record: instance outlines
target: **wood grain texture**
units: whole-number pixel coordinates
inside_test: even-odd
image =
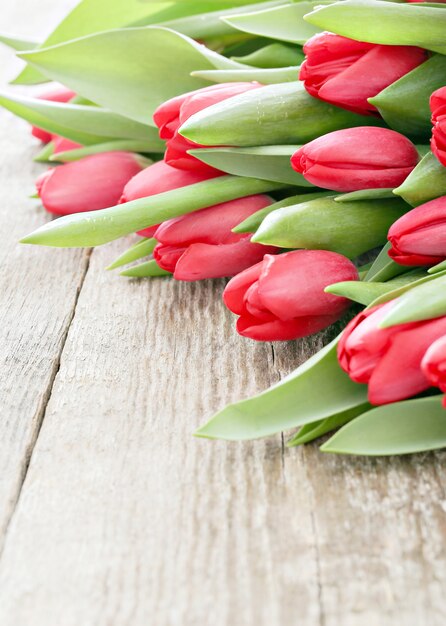
[[[29,459],[40,425],[58,366],[60,354],[75,306],[76,299],[86,271],[89,255],[84,251],[72,251],[63,257],[56,257],[54,250],[27,249],[17,243],[20,237],[41,225],[49,218],[36,202],[27,197],[34,189],[34,180],[44,169],[31,161],[40,144],[29,137],[29,127],[6,112],[0,111],[0,134],[1,138],[0,167],[1,186],[0,227],[2,242],[0,249],[0,291],[2,303],[0,313],[0,551],[3,541],[3,536],[17,500]],[[0,83],[11,77],[11,56],[4,47],[0,48]]]
[[[235,335],[232,318],[220,302],[223,281],[183,284],[168,280],[130,281],[102,270],[127,245],[124,241],[94,250],[88,268],[85,252],[16,247],[15,239],[45,219],[25,198],[35,171],[29,164],[31,140],[23,139],[24,147],[17,147],[16,127],[4,115],[7,143],[3,152],[2,190],[10,186],[1,216],[6,241],[2,250],[2,350],[6,346],[0,396],[6,402],[0,425],[0,519],[9,525],[0,562],[0,625],[10,626],[444,626],[446,617],[443,589],[446,583],[446,494],[445,453],[379,460],[322,455],[315,446],[286,450],[281,437],[241,444],[196,440],[190,435],[203,420],[228,401],[247,396],[278,380],[322,345],[323,337],[286,344],[254,344]],[[47,9],[63,3],[46,0]],[[29,456],[31,461],[20,492]],[[25,0],[30,13],[35,4]]]

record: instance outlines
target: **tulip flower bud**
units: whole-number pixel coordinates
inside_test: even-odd
[[[252,339],[265,341],[288,340],[309,335],[319,331],[338,320],[351,304],[347,299],[325,293],[323,289],[333,282],[358,279],[357,269],[348,259],[336,253],[320,250],[297,250],[276,256],[266,255],[261,262],[234,277],[228,284],[223,295],[226,306],[234,313],[240,316],[236,327],[239,334]]]
[[[119,202],[124,203],[162,193],[214,178],[221,175],[218,171],[211,172],[197,171],[188,171],[175,168],[169,165],[164,161],[160,161],[149,166],[137,174],[126,184]],[[143,230],[137,232],[144,237],[152,237],[159,225],[155,225]]]
[[[443,87],[433,92],[430,98],[430,106],[432,114],[432,121],[433,127],[432,131],[431,146],[432,151],[442,165],[446,167],[446,87]]]
[[[398,219],[389,229],[388,238],[392,246],[388,254],[393,260],[402,265],[416,266],[423,265],[434,265],[446,259],[446,195],[419,206],[413,209]]]
[[[443,393],[446,393],[446,335],[436,340],[432,344],[427,350],[421,362],[421,368],[425,376],[431,385],[438,387]],[[446,395],[443,399],[443,404],[446,409]]]
[[[193,91],[168,100],[158,107],[153,116],[154,121],[159,130],[161,138],[166,140],[166,151],[164,159],[169,165],[182,169],[199,172],[214,173],[218,171],[203,163],[187,152],[192,149],[202,147],[180,135],[177,130],[186,120],[194,114],[214,104],[250,90],[260,87],[259,83],[241,82],[239,83],[224,83]]]
[[[143,169],[144,164],[142,159],[131,153],[117,151],[113,152],[95,154],[57,167],[49,170],[39,177],[36,183],[37,192],[45,209],[49,212],[59,215],[63,215],[106,208],[115,205],[118,201],[125,185],[132,177]]]
[[[427,56],[425,49],[409,46],[387,46],[357,41],[329,32],[323,32],[315,35],[307,41],[303,48],[306,58],[301,67],[299,78],[303,81],[306,89],[310,95],[354,112],[365,115],[376,114],[377,110],[368,100],[412,70],[426,60]]]
[[[342,368],[355,382],[368,384],[368,399],[372,404],[379,405],[406,399],[427,389],[431,385],[422,370],[421,363],[426,351],[433,341],[446,334],[446,316],[426,321],[402,324],[386,328],[379,328],[380,322],[393,305],[393,301],[367,309],[355,317],[347,326],[341,337],[338,347],[338,359]]]
[[[60,89],[48,91],[36,96],[40,99],[54,102],[65,103],[69,101],[77,95],[74,92],[65,88],[60,88]],[[53,135],[45,130],[35,126],[32,126],[32,135],[44,143],[48,143],[53,139]]]
[[[418,154],[416,148],[405,136],[388,129],[364,126],[336,131],[320,137],[301,147],[291,158],[292,167],[314,185],[336,191],[347,192],[372,188],[393,188],[399,186],[411,172],[418,162]]]
[[[277,248],[250,243],[251,234],[240,234],[232,233],[232,228],[252,214],[274,202],[268,196],[262,195],[254,195],[223,203],[166,221],[159,226],[153,236],[159,241],[153,252],[154,258],[162,269],[172,272],[175,279],[189,281],[232,276],[260,261],[266,253],[275,253]]]

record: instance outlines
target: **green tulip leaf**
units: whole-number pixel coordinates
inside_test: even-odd
[[[361,254],[385,242],[388,230],[392,223],[406,212],[406,206],[403,202],[392,199],[346,202],[338,203],[332,197],[318,199],[279,209],[267,216],[252,239],[254,242],[286,248],[324,249],[340,253],[350,258],[355,258]]]
[[[256,396],[227,406],[196,432],[197,436],[214,439],[243,440],[267,436],[328,417],[364,404],[367,399],[367,386],[353,383],[338,365],[336,351],[337,340],[334,340],[279,383]],[[323,383],[323,393],[320,392]]]
[[[40,44],[37,41],[20,38],[2,33],[0,35],[0,42],[12,49],[16,51],[32,50]]]
[[[34,155],[33,162],[46,163],[50,162],[54,152],[55,146],[54,141],[50,141],[42,147],[42,148],[35,157]]]
[[[446,53],[444,34],[446,27],[446,13],[443,8],[434,8],[423,4],[399,3],[376,0],[345,0],[337,3],[317,7],[313,12],[306,15],[305,20],[320,29],[330,31],[356,40],[387,45],[408,45],[422,47],[435,52]]]
[[[294,66],[290,67],[284,67],[272,69],[263,69],[254,67],[243,69],[204,70],[191,72],[191,76],[203,79],[204,80],[217,83],[234,82],[248,82],[255,81],[265,85],[287,82],[295,82],[299,72],[300,66]]]
[[[398,402],[378,407],[366,412],[343,427],[321,447],[321,451],[334,453],[375,456],[413,453],[443,448],[446,444],[446,412],[441,403],[441,396],[434,396]]]
[[[446,314],[446,276],[444,271],[440,275],[436,274],[430,275],[420,284],[417,285],[399,297],[389,311],[380,322],[380,327],[385,328],[396,325],[401,324],[436,318]]]
[[[293,447],[314,441],[316,439],[344,425],[361,414],[368,410],[371,406],[368,402],[350,409],[339,413],[321,420],[307,424],[301,427],[296,435],[287,442],[287,447]]]
[[[446,260],[432,267],[427,270],[429,274],[435,274],[442,271],[446,270]]]
[[[187,37],[169,29],[151,26],[116,30],[93,35],[48,48],[20,54],[26,61],[43,72],[50,78],[61,82],[88,99],[110,110],[145,124],[153,124],[152,114],[161,103],[172,97],[207,85],[208,83],[189,74],[194,70],[219,69],[243,67]]]
[[[304,21],[304,16],[312,10],[317,4],[311,2],[301,1],[294,4],[289,4],[256,12],[247,12],[244,14],[225,18],[224,21],[233,27],[250,34],[293,43],[302,44],[315,34],[321,30]]]
[[[382,189],[368,189],[355,191],[343,194],[334,198],[336,202],[345,202],[361,200],[366,200],[385,199],[394,198],[393,189],[388,188]]]
[[[144,140],[144,142],[151,146],[150,151],[163,151],[164,142],[159,139],[157,129],[149,127],[101,108],[76,104],[52,102],[21,95],[0,92],[0,105],[32,124],[51,132],[85,145],[104,142],[104,138],[120,138]]]
[[[143,154],[148,153],[159,153],[164,151],[162,147],[155,149],[153,143],[135,140],[117,139],[117,140],[94,144],[92,145],[56,153],[49,156],[49,162],[72,162],[93,154],[114,151],[126,151]]]
[[[376,282],[384,282],[393,278],[407,271],[409,269],[394,262],[389,256],[388,253],[391,247],[391,243],[387,242],[382,249],[367,273],[364,280]]]
[[[280,201],[263,208],[251,215],[233,229],[231,230],[236,233],[255,233],[267,215],[283,207],[294,205],[323,197],[327,197],[330,196],[331,192],[317,191],[288,197]]]
[[[303,176],[292,169],[290,162],[290,157],[300,146],[266,146],[242,148],[219,148],[192,150],[188,152],[208,165],[230,174],[258,178],[280,182],[299,187],[314,187],[311,183],[307,182]]]
[[[304,55],[302,51],[294,47],[278,43],[273,43],[256,50],[247,55],[238,57],[234,56],[230,57],[233,61],[258,68],[272,69],[277,68],[288,68],[294,66],[299,66],[304,59]]]
[[[256,145],[303,144],[323,134],[343,128],[383,123],[377,118],[365,117],[328,104],[309,95],[302,84],[298,82],[269,85],[243,93],[211,106],[191,116],[180,128],[180,134],[201,145],[210,146],[226,145],[242,147]]]
[[[157,243],[156,239],[152,238],[141,239],[123,253],[105,269],[112,270],[122,266],[136,261],[150,255],[153,251]]]
[[[405,201],[413,206],[417,206],[435,198],[446,195],[446,169],[430,151],[418,164],[402,184],[402,185],[394,190],[394,194],[402,197]]]
[[[285,185],[257,179],[228,176],[223,176],[148,197],[139,199],[102,210],[84,212],[65,216],[53,221],[49,222],[21,240],[22,243],[60,247],[89,247],[103,244],[123,236],[160,223],[169,219],[220,203],[246,196],[282,189]]]
[[[137,278],[157,277],[168,276],[172,275],[171,272],[167,271],[163,269],[153,259],[148,261],[132,267],[121,272],[120,275],[128,277]]]
[[[398,80],[369,100],[379,111],[381,115],[391,128],[401,133],[416,137],[430,138],[431,130],[431,115],[429,105],[429,100],[431,93],[445,84],[446,68],[446,57],[437,54]]]

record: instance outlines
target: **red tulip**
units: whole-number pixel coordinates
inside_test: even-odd
[[[106,208],[117,204],[122,193],[125,184],[144,166],[136,154],[117,151],[92,155],[73,162],[67,163],[47,171],[36,181],[37,190],[45,210],[58,215],[63,215]]]
[[[425,376],[431,385],[438,387],[443,393],[446,393],[446,335],[436,340],[427,350],[422,360],[421,365],[422,370]],[[443,399],[443,404],[446,409],[446,395]]]
[[[131,179],[125,186],[119,203],[123,203],[169,191],[189,185],[205,181],[221,175],[221,172],[195,172],[182,170],[172,167],[163,161],[159,161],[146,168]],[[159,225],[156,225],[137,232],[140,235],[146,237],[152,237]]]
[[[314,185],[336,191],[346,192],[371,188],[395,188],[403,182],[418,162],[418,154],[414,145],[402,134],[384,128],[363,126],[335,131],[322,136],[302,146],[291,158],[292,167]]]
[[[251,234],[232,234],[231,229],[252,214],[272,203],[271,199],[264,195],[255,195],[218,204],[165,222],[159,226],[154,235],[159,243],[155,248],[153,255],[159,266],[173,273],[176,279],[189,281],[202,279],[232,276],[259,261],[268,252],[275,252],[276,248],[250,242]]]
[[[43,93],[38,96],[37,95],[38,99],[55,102],[64,103],[68,102],[77,95],[72,91],[62,87],[63,88],[55,89]],[[32,135],[44,143],[48,143],[53,139],[53,135],[45,130],[35,126],[32,126]]]
[[[215,169],[205,164],[186,152],[191,149],[203,147],[181,136],[178,132],[179,127],[192,115],[212,105],[249,90],[260,87],[260,83],[250,82],[234,82],[214,85],[178,96],[167,101],[158,107],[154,114],[153,119],[160,132],[160,137],[166,140],[166,151],[164,159],[168,164],[181,169],[203,172],[216,173]]]
[[[299,78],[303,81],[306,89],[312,96],[354,112],[365,115],[376,114],[378,110],[367,101],[426,60],[428,54],[421,48],[406,46],[396,46],[380,45],[356,41],[330,32],[323,32],[315,35],[307,41],[303,48],[306,58],[301,67]]]
[[[357,269],[350,260],[337,253],[320,250],[297,250],[276,256],[266,255],[261,262],[234,277],[227,285],[223,296],[226,306],[234,313],[240,316],[237,322],[237,332],[243,336],[262,341],[290,340],[317,332],[338,320],[350,305],[349,300],[323,292],[324,288],[333,283],[358,279]]]
[[[427,265],[434,265],[446,259],[446,195],[428,202],[413,209],[397,220],[391,227],[388,233],[388,238],[392,246],[388,255],[399,264],[412,266]]]
[[[52,140],[54,144],[53,154],[56,154],[81,148],[83,146],[78,143],[63,137],[55,135],[52,135]]]
[[[429,346],[438,338],[446,334],[446,317],[420,322],[408,323],[381,329],[377,326],[394,303],[390,302],[364,311],[355,317],[347,326],[341,338],[338,348],[338,358],[341,366],[355,382],[368,384],[368,397],[371,404],[380,405],[406,399],[427,389],[430,385],[421,367],[421,362]]]
[[[443,87],[433,92],[430,98],[430,106],[432,114],[432,122],[433,126],[431,142],[431,148],[433,152],[442,165],[446,166],[446,87]]]

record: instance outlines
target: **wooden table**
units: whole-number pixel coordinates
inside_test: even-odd
[[[256,344],[235,335],[233,317],[221,306],[222,281],[186,284],[165,280],[130,281],[103,270],[128,243],[122,241],[91,251],[36,248],[17,245],[17,239],[49,219],[36,202],[27,198],[42,167],[31,162],[38,149],[25,124],[1,112],[1,222],[0,402],[0,626],[443,626],[446,622],[445,583],[446,477],[444,453],[378,460],[323,455],[316,446],[287,450],[281,437],[250,443],[211,442],[190,436],[196,427],[226,402],[247,396],[277,381],[321,345],[322,338],[285,344]],[[70,2],[34,0],[2,0],[2,29],[22,35],[41,33],[59,18]],[[10,53],[1,49],[2,76],[15,74]]]

